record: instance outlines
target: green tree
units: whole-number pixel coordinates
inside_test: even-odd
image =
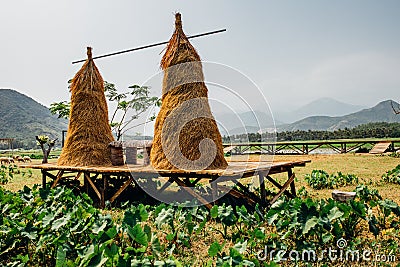
[[[120,140],[123,134],[135,127],[142,125],[144,123],[132,125],[131,123],[142,115],[152,105],[160,106],[161,101],[158,97],[150,96],[150,87],[146,86],[133,85],[128,87],[130,91],[119,93],[114,84],[106,81],[104,82],[105,94],[110,103],[115,103],[116,105],[111,117],[110,122],[111,129],[115,134],[117,140]],[[66,101],[56,102],[51,104],[49,108],[52,114],[57,114],[59,118],[68,118],[70,110],[70,103]],[[146,123],[155,119],[155,115],[152,115]],[[129,111],[133,112],[133,115],[127,118]]]

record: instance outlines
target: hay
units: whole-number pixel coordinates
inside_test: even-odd
[[[150,156],[153,167],[157,169],[185,169],[189,170],[200,169],[220,169],[228,167],[224,157],[222,139],[208,102],[208,90],[205,84],[200,58],[195,49],[189,42],[182,29],[181,15],[176,13],[175,30],[168,44],[161,61],[161,67],[164,71],[162,105],[157,117],[155,124],[154,138]]]
[[[87,51],[88,58],[82,67],[73,78],[71,86],[71,106],[67,136],[66,141],[59,159],[58,160],[58,165],[71,166],[90,166],[95,165],[108,166],[112,166],[109,145],[114,140],[108,120],[108,109],[106,99],[104,93],[104,82],[98,70],[93,61],[90,46]]]

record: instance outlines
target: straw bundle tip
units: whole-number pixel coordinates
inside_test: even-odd
[[[181,14],[178,12],[176,13],[175,14],[175,24],[176,28],[182,28]]]
[[[87,53],[88,59],[92,59],[92,47],[87,47]]]

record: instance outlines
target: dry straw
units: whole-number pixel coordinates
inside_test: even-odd
[[[164,71],[162,105],[155,123],[155,131],[151,154],[151,163],[155,169],[219,169],[228,167],[224,156],[221,136],[214,118],[212,115],[208,101],[208,90],[205,84],[200,58],[195,49],[190,43],[184,33],[182,27],[181,16],[178,12],[175,16],[175,30],[168,44],[161,61],[161,67]],[[205,161],[196,164],[189,163],[198,161],[205,156]],[[181,121],[186,122],[180,129]]]
[[[58,160],[58,165],[69,166],[112,166],[109,147],[109,143],[114,141],[108,121],[108,109],[104,91],[104,83],[99,71],[95,65],[92,58],[91,48],[88,46],[87,51],[88,58],[82,67],[73,78],[71,86],[71,107],[69,119],[69,123],[66,141],[59,159]]]

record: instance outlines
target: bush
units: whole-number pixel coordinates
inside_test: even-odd
[[[400,164],[393,169],[388,171],[384,174],[382,176],[382,180],[385,182],[397,184],[400,184]]]
[[[305,180],[307,181],[308,185],[314,189],[331,189],[349,185],[357,184],[359,180],[357,176],[353,174],[347,174],[345,175],[340,172],[333,174],[329,175],[326,171],[322,170],[313,170],[310,176],[310,174],[305,175]]]

